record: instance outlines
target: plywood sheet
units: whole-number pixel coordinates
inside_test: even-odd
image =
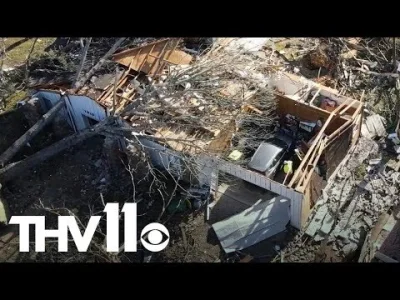
[[[147,74],[152,75],[155,73],[164,62],[176,65],[183,64],[181,65],[189,64],[193,58],[192,56],[180,50],[174,49],[176,42],[169,39],[158,41],[150,44],[121,52],[113,56],[113,60],[118,63],[137,71],[139,70]],[[164,58],[163,62],[160,58]]]

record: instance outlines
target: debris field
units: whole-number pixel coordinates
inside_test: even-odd
[[[0,79],[4,99],[10,99],[9,91],[23,95],[10,110],[9,100],[4,100],[0,113],[0,262],[205,262],[209,263],[288,262],[398,262],[400,258],[399,232],[400,146],[400,67],[396,54],[398,40],[394,38],[118,38],[59,38],[39,57],[28,57],[24,66],[1,70]],[[71,238],[68,252],[57,252],[57,239],[47,238],[45,252],[35,252],[33,229],[29,253],[19,253],[19,226],[10,223],[11,216],[46,216],[46,229],[57,229],[57,216],[74,216],[82,233],[91,216],[102,216],[87,252],[79,252]],[[121,228],[117,253],[107,252],[105,205],[112,202],[137,203],[138,233],[149,223],[162,223],[168,230],[168,244],[162,251],[153,253],[144,241],[145,235],[138,237],[136,253],[125,252],[125,238]],[[125,223],[125,216],[121,211],[119,218],[120,229]],[[14,90],[18,81],[21,90]]]

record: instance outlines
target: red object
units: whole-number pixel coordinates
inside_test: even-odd
[[[320,108],[331,112],[334,110],[337,104],[336,101],[332,100],[328,98],[325,98],[321,103]]]

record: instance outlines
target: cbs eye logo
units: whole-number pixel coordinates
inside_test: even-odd
[[[161,251],[166,248],[169,242],[170,235],[168,229],[163,225],[159,223],[151,223],[144,227],[141,233],[141,242],[144,247],[148,250],[152,252],[157,252]],[[162,240],[165,239],[165,241]]]

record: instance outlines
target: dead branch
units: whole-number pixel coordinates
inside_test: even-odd
[[[93,127],[84,131],[72,135],[67,137],[56,143],[55,143],[48,147],[39,151],[25,159],[21,161],[9,164],[0,170],[0,182],[8,181],[14,178],[26,170],[31,168],[43,162],[64,150],[77,144],[95,135],[100,133],[104,125],[105,125],[113,119],[109,118],[97,124]]]
[[[77,222],[79,227],[81,231],[84,231],[86,227],[84,225],[81,219],[76,214],[66,207],[52,208],[46,207],[39,198],[39,205],[36,205],[36,209],[37,208],[55,215],[58,216],[64,215],[66,212],[69,216],[73,216]],[[98,256],[108,262],[117,262],[119,261],[115,255],[107,252],[101,243],[97,243],[95,239],[93,239],[90,244],[88,249],[87,254],[92,255]],[[104,241],[106,239],[106,235],[100,230],[99,226],[96,230],[96,233],[101,236]],[[90,217],[97,214],[91,214],[87,217],[89,221]],[[105,206],[103,198],[102,200],[103,205]],[[69,260],[74,259],[72,256]],[[99,253],[97,255],[96,251]],[[48,244],[49,242],[45,243]],[[60,213],[63,212],[63,214]]]
[[[35,39],[32,45],[29,53],[26,60],[26,65],[25,80],[25,84],[27,84],[28,83],[29,75],[30,59],[34,49],[36,43],[38,39],[39,38],[35,38]]]
[[[78,87],[76,85],[79,80],[80,73],[81,73],[84,66],[84,65],[89,47],[92,39],[91,37],[86,39],[86,43],[82,50],[81,59],[79,67],[76,74],[76,78],[74,84],[73,83],[74,88]]]
[[[118,76],[118,67],[116,67],[114,81],[113,99],[113,101],[112,114],[115,115],[116,109],[117,87],[119,79]]]
[[[121,38],[116,41],[116,42],[108,52],[100,59],[98,63],[77,82],[73,91],[76,92],[85,84],[88,79],[92,77],[92,76],[96,71],[100,69],[105,62],[118,48],[125,39],[126,38]]]
[[[0,167],[4,167],[6,163],[8,163],[17,152],[33,138],[48,124],[56,117],[58,112],[64,107],[64,98],[62,97],[60,101],[52,108],[48,112],[42,116],[40,120],[34,125],[24,134],[11,145],[0,157]]]
[[[353,66],[352,70],[356,70],[361,72],[367,74],[378,76],[387,77],[399,78],[399,74],[397,73],[380,73],[372,71],[370,71],[360,68],[354,68]]]

